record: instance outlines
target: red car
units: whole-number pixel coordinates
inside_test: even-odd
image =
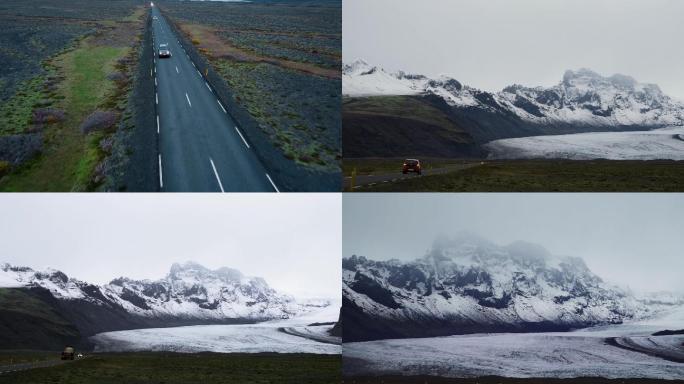
[[[407,174],[409,172],[414,172],[421,176],[422,172],[420,161],[416,159],[406,159],[403,164],[402,171],[403,174]]]

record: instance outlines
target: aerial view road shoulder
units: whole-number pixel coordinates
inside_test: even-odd
[[[0,191],[120,191],[241,192],[340,191],[341,185],[341,2],[328,0],[300,1],[207,2],[118,0],[114,1],[28,1],[4,1],[1,16],[8,26],[0,35],[0,48],[6,67],[0,78]]]
[[[548,2],[533,0],[480,2],[469,0],[446,1],[378,1],[345,0],[343,14],[343,166],[345,191],[457,191],[684,191],[684,79],[681,69],[684,62],[682,51],[673,49],[683,31],[674,15],[683,13],[682,4],[663,0],[622,2],[613,0]],[[405,25],[416,26],[408,34]]]
[[[0,224],[4,228],[11,222],[12,229],[2,237],[0,272],[0,383],[195,383],[334,383],[340,381],[341,367],[340,283],[340,196],[331,193],[274,200],[271,194],[241,194],[227,199],[218,195],[193,198],[151,199],[140,196],[123,200],[110,200],[106,208],[97,200],[64,194],[43,200],[40,195],[25,195],[0,202],[3,213]],[[46,234],[43,242],[26,243],[29,226]],[[40,210],[46,219],[39,224],[33,223],[25,213]],[[289,226],[307,234],[294,238],[280,229]],[[127,216],[143,214],[135,223],[125,223]],[[229,214],[233,224],[224,223]]]

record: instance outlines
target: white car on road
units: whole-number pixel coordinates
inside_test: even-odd
[[[172,56],[168,46],[169,45],[165,43],[159,45],[159,58],[169,58]]]

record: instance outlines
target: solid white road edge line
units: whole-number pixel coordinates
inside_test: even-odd
[[[205,84],[207,88],[211,91],[212,91],[211,88],[207,82],[205,80]]]
[[[190,107],[192,107],[192,106],[187,93],[185,93],[187,101]]]
[[[273,187],[278,194],[280,192],[268,174],[267,172],[266,175],[266,176]]]
[[[160,188],[163,188],[163,182],[162,169],[161,154],[158,155],[159,161],[159,176]]]
[[[216,168],[212,159],[210,157],[210,162],[213,169],[214,173],[219,185],[221,192],[225,192],[222,186],[222,184],[218,174]]]
[[[226,110],[225,109],[222,105],[220,101],[217,99],[217,102],[223,111],[223,112],[227,114]]]
[[[241,138],[244,143],[247,147],[248,148],[250,148],[248,143],[247,143],[245,139],[238,128],[237,127],[236,125],[235,128],[235,129]]]

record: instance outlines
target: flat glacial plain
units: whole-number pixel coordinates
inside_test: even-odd
[[[611,132],[599,132],[559,135],[536,136],[496,140],[485,144],[485,148],[490,152],[489,157],[493,159],[532,159],[536,158],[553,159],[587,160],[598,159],[621,160],[684,160],[684,127],[679,126],[645,131]]]
[[[684,363],[672,361],[612,345],[606,341],[611,338],[626,339],[643,346],[648,346],[655,352],[676,349],[683,353],[684,335],[650,336],[653,332],[666,329],[681,329],[684,324],[684,309],[658,318],[612,326],[594,327],[570,332],[532,333],[477,334],[415,339],[398,339],[349,343],[344,343],[343,370],[345,376],[416,375],[428,375],[452,377],[470,377],[483,376],[571,378],[578,377],[684,379]]]
[[[284,333],[279,328],[293,328],[301,334],[311,334],[324,335],[333,325],[309,325],[315,323],[337,321],[339,307],[333,306],[318,312],[291,319],[271,321],[253,324],[225,325],[206,325],[160,328],[140,329],[100,333],[90,339],[96,344],[95,352],[156,351],[163,351],[187,353],[209,352],[232,353],[257,353],[266,352],[291,353],[341,354],[341,345],[317,341],[313,339]]]

